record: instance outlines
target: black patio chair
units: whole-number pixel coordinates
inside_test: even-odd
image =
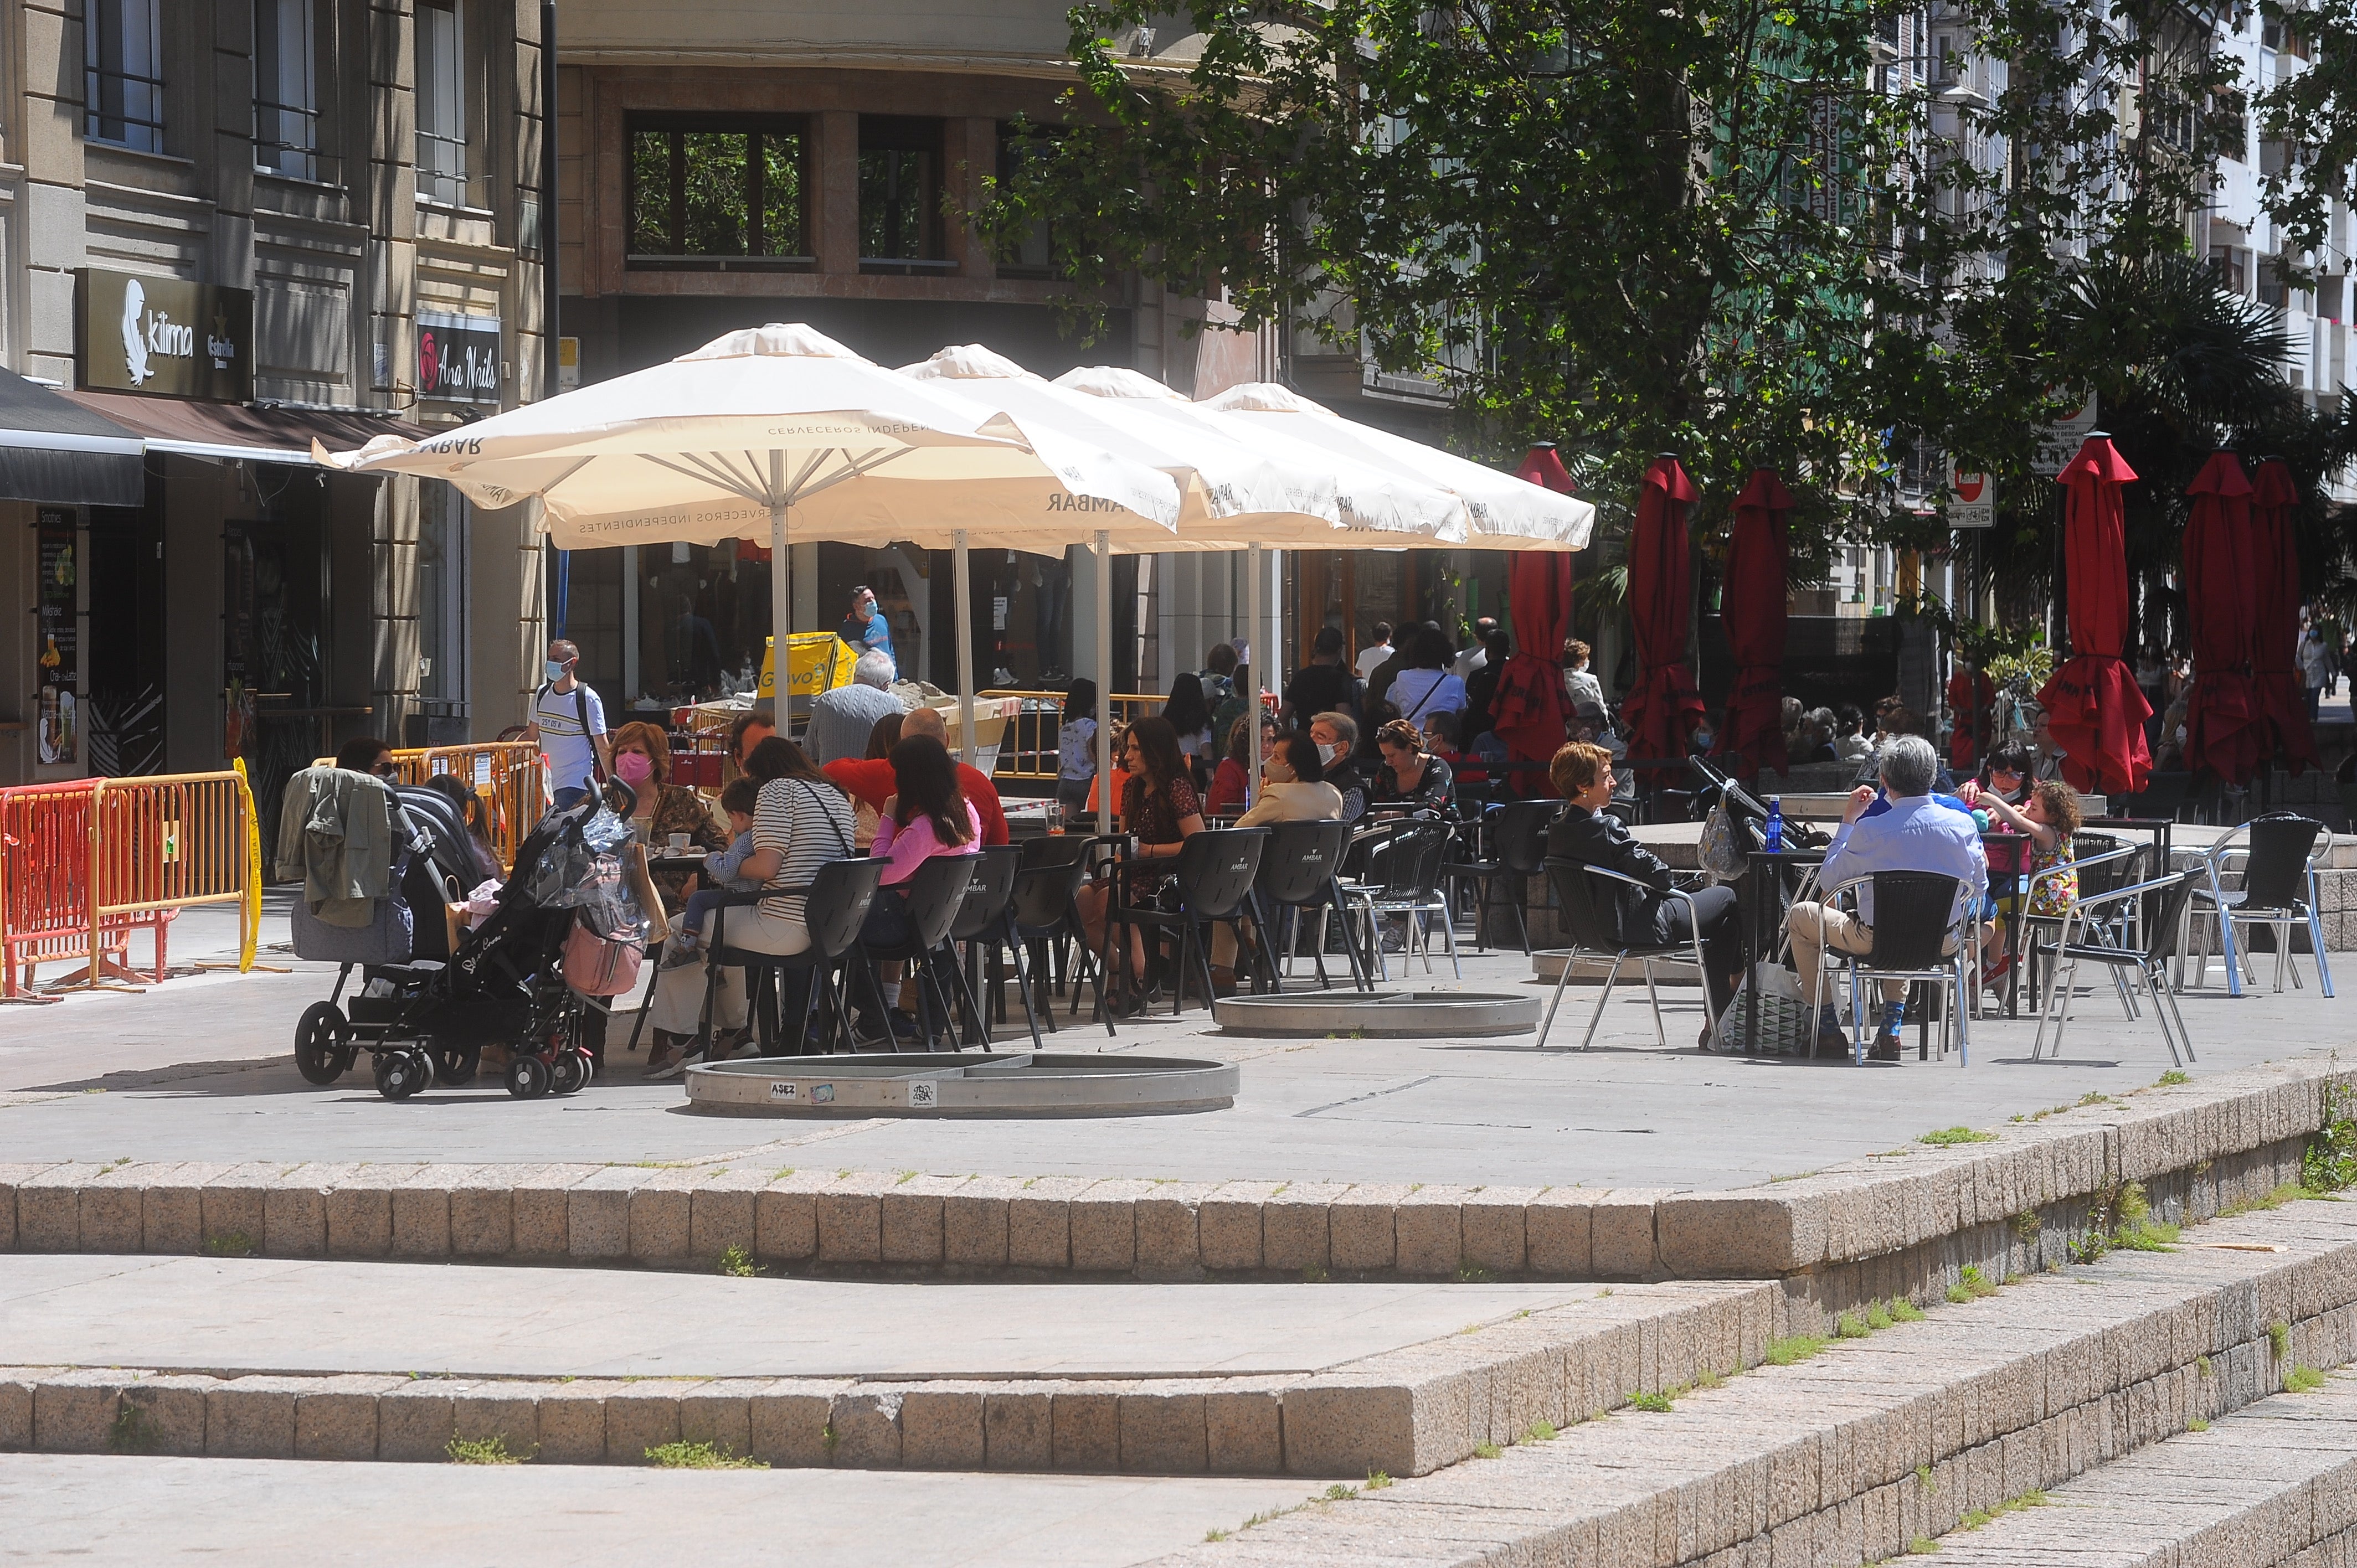
[[[2112,796],[2110,815],[2167,821],[2178,821],[2186,807],[2194,779],[2190,771],[2154,772],[2148,776],[2146,789],[2141,794]]]
[[[1657,961],[1693,965],[1700,981],[1708,975],[1697,923],[1689,919],[1694,934],[1684,941],[1657,942],[1647,935],[1633,939],[1623,930],[1620,899],[1623,887],[1655,892],[1650,886],[1619,872],[1581,862],[1549,858],[1542,864],[1571,940],[1536,1044],[1544,1050],[1565,991],[1583,952],[1610,955],[1612,961],[1579,1048],[1588,1049],[1623,963],[1632,958],[1641,962],[1659,1044],[1668,1047],[1652,967]],[[1675,887],[1661,892],[1662,897],[1691,903],[1691,893]],[[1718,1021],[1714,1016],[1709,1024],[1714,1043],[1718,1042]],[[1711,1012],[1706,982],[1705,1011]]]
[[[1199,979],[1207,1005],[1216,995],[1211,971],[1207,927],[1217,922],[1230,925],[1241,948],[1248,937],[1243,928],[1252,912],[1251,897],[1268,834],[1265,828],[1204,830],[1187,838],[1174,860],[1153,864],[1156,870],[1167,868],[1179,908],[1175,911],[1122,904],[1106,921],[1109,953],[1116,926],[1128,926],[1177,935],[1178,945],[1169,972],[1173,1017],[1182,1010],[1189,979]],[[1124,862],[1125,872],[1149,863]],[[1099,962],[1109,967],[1110,958],[1101,953]],[[1118,938],[1126,947],[1126,932]]]
[[[1084,856],[1040,857],[1035,865],[1027,843],[1025,856],[1013,883],[1001,928],[980,936],[995,970],[1001,949],[1010,950],[1016,968],[1017,986],[1037,1046],[1041,1021],[1050,1033],[1058,1030],[1053,1010],[1051,951],[1077,953],[1077,967],[1072,972],[1075,1014],[1082,983],[1095,983],[1102,1011],[1103,984],[1076,911],[1075,897],[1088,872]],[[1075,847],[1084,847],[1086,840],[1073,840]]]
[[[903,885],[909,935],[902,943],[881,947],[861,940],[860,951],[881,1020],[887,1024],[888,1043],[898,1050],[898,1037],[889,1034],[889,1015],[872,965],[879,961],[915,963],[920,1016],[926,1049],[945,1032],[953,1049],[958,1048],[953,1017],[942,975],[944,943],[961,911],[977,856],[943,854],[928,857]]]
[[[2083,896],[2066,920],[2051,955],[2060,971],[2050,984],[2048,1005],[2041,1015],[2031,1059],[2042,1059],[2048,1022],[2055,1024],[2054,1050],[2059,1058],[2069,1016],[2078,964],[2088,961],[2103,967],[2124,992],[2131,972],[2141,982],[2175,1066],[2195,1060],[2193,1042],[2163,971],[2178,951],[2184,918],[2197,892],[2208,884],[2209,868],[2198,865],[2172,875],[2126,886],[2092,897]],[[2106,903],[2130,901],[2153,893],[2160,894],[2156,916],[2147,925],[2144,946],[2132,948],[2108,939],[2115,924],[2104,917]],[[2071,940],[2074,929],[2089,940]]]
[[[1489,910],[1501,883],[1510,884],[1513,895],[1501,902],[1514,913],[1518,936],[1526,957],[1531,950],[1525,910],[1529,877],[1540,874],[1546,857],[1546,832],[1560,811],[1559,800],[1520,800],[1496,809],[1480,820],[1490,839],[1489,852],[1466,861],[1444,861],[1441,870],[1450,884],[1452,909],[1459,883],[1473,880],[1479,890],[1473,940],[1476,946],[1489,947]]]
[[[2208,852],[2206,885],[2192,897],[2191,914],[2196,923],[2214,920],[2220,932],[2230,996],[2239,997],[2245,966],[2254,985],[2257,977],[2246,945],[2237,940],[2236,927],[2258,924],[2268,928],[2278,958],[2274,989],[2280,993],[2287,971],[2296,988],[2302,985],[2290,949],[2294,923],[2305,923],[2324,997],[2334,996],[2319,911],[2317,865],[2331,840],[2319,822],[2290,812],[2273,812],[2255,818],[2230,832]],[[2194,955],[2196,985],[2206,983],[2209,925],[2198,924],[2201,939]],[[2241,859],[2244,887],[2225,890],[2221,880],[2229,864]]]
[[[1350,825],[1339,821],[1284,822],[1271,825],[1261,857],[1254,894],[1261,938],[1255,944],[1270,992],[1282,991],[1279,969],[1277,923],[1290,912],[1297,939],[1283,954],[1288,967],[1298,946],[1297,936],[1310,911],[1341,910],[1343,896],[1337,876],[1350,840]],[[1354,990],[1372,990],[1354,942],[1342,944],[1350,963]],[[1322,938],[1313,945],[1312,955],[1321,990],[1332,985],[1325,968]]]
[[[781,1006],[785,976],[805,973],[817,989],[817,997],[805,991],[805,1004],[793,1019],[792,1047],[800,1050],[812,1004],[822,997],[829,1004],[839,1041],[846,1050],[856,1049],[845,1003],[845,970],[856,960],[859,934],[877,891],[885,863],[861,858],[825,862],[805,887],[726,894],[713,912],[705,998],[693,1054],[708,1058],[713,1004],[722,970],[732,966],[745,969],[752,1014],[764,1056],[787,1054],[780,1028],[789,1010]],[[748,908],[783,891],[805,895],[804,920],[813,942],[803,952],[784,955],[727,946],[726,918],[731,908]]]
[[[1940,1047],[1944,1057],[1951,1020],[1955,1030],[1960,1067],[1969,1066],[1969,1019],[1977,975],[1967,976],[1976,959],[1970,936],[1978,910],[1959,908],[1959,879],[1942,874],[1914,871],[1886,871],[1850,880],[1825,891],[1822,901],[1828,908],[1846,901],[1856,905],[1859,890],[1871,888],[1874,910],[1869,951],[1859,956],[1826,947],[1822,955],[1824,964],[1839,964],[1848,972],[1852,1008],[1854,1064],[1865,1065],[1868,1016],[1863,998],[1867,988],[1887,981],[1920,982],[1953,991],[1941,1009]],[[1813,1039],[1821,1008],[1823,968],[1819,993],[1811,997]],[[1919,1060],[1930,1058],[1927,1030],[1919,1036]]]
[[[1389,978],[1381,943],[1380,919],[1391,916],[1402,917],[1415,940],[1403,942],[1404,970],[1415,948],[1421,946],[1428,974],[1432,972],[1427,919],[1437,915],[1456,978],[1463,978],[1455,940],[1453,908],[1439,886],[1443,862],[1451,832],[1448,824],[1413,820],[1396,826],[1385,840],[1369,846],[1367,879],[1342,888],[1356,916],[1363,917],[1368,968],[1380,980]]]
[[[981,958],[987,935],[1003,930],[1023,852],[1008,845],[983,848],[970,857],[974,865],[963,899],[946,938],[952,949],[952,972],[957,983],[958,1000],[966,1020],[969,1042],[987,1049],[992,1042],[991,1019],[975,990],[974,971]],[[965,964],[955,962],[954,948],[964,943],[970,956]],[[1039,1045],[1034,1023],[1034,1044]]]

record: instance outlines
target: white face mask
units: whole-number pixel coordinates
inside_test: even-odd
[[[1264,762],[1264,776],[1266,781],[1272,783],[1295,781],[1295,774],[1288,765],[1273,757]]]
[[[1344,747],[1339,743],[1319,744],[1318,748],[1321,763],[1330,766],[1342,756]]]

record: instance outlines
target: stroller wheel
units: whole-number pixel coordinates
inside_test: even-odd
[[[312,1004],[300,1017],[296,1033],[295,1054],[297,1067],[306,1081],[321,1087],[334,1083],[351,1064],[350,1049],[342,1042],[349,1025],[337,1005],[325,1001]]]
[[[593,1072],[592,1064],[586,1052],[576,1049],[561,1050],[548,1070],[550,1075],[549,1093],[558,1096],[571,1095],[587,1085]]]
[[[535,1057],[518,1055],[511,1060],[503,1076],[504,1086],[511,1096],[522,1100],[535,1099],[546,1093],[550,1088],[551,1077],[548,1068]]]
[[[378,1052],[374,1059],[374,1073],[377,1090],[385,1099],[396,1101],[405,1100],[416,1094],[432,1079],[433,1065],[426,1052],[420,1047]]]
[[[436,1080],[445,1087],[462,1087],[472,1081],[479,1068],[479,1051],[472,1047],[440,1047],[432,1052]]]

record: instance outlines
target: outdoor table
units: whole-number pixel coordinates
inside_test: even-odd
[[[1822,865],[1827,852],[1822,849],[1751,850],[1747,854],[1739,926],[1743,947],[1745,1054],[1756,1056],[1759,997],[1756,971],[1760,952],[1773,950],[1774,932],[1781,929],[1781,898],[1786,867],[1807,868]],[[1771,933],[1764,943],[1761,938],[1763,929]]]

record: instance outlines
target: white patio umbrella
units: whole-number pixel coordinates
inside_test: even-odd
[[[877,544],[903,540],[930,548],[949,546],[977,528],[1015,548],[1060,547],[1082,516],[1101,536],[1168,539],[1178,510],[1178,485],[1163,472],[959,399],[875,364],[803,325],[773,325],[733,332],[671,362],[584,387],[420,442],[382,436],[353,454],[313,449],[319,462],[350,472],[398,472],[447,480],[481,506],[502,507],[539,496],[547,531],[561,548],[765,537],[771,547],[773,628],[781,650],[790,626],[789,538]]]
[[[1226,419],[1245,421],[1335,454],[1415,478],[1455,492],[1465,502],[1470,526],[1466,544],[1471,548],[1577,550],[1587,547],[1594,525],[1594,505],[1428,446],[1342,416],[1280,384],[1259,381],[1232,387],[1199,404]]]

